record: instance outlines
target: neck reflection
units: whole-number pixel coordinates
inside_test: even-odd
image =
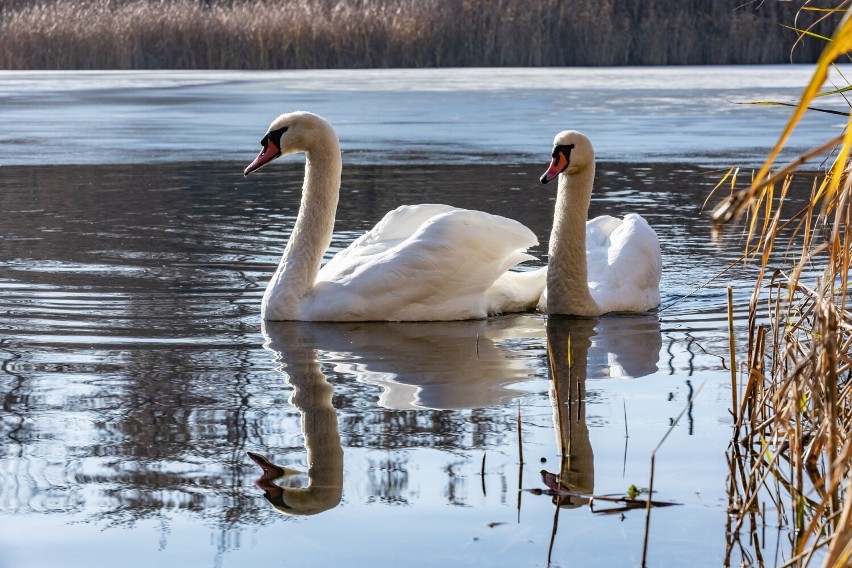
[[[337,413],[332,404],[333,389],[325,374],[382,387],[379,404],[387,408],[407,410],[476,408],[496,405],[519,394],[506,387],[527,380],[548,361],[540,349],[546,336],[552,377],[550,396],[559,451],[565,457],[557,474],[551,474],[564,488],[583,496],[594,492],[595,463],[586,416],[586,380],[613,377],[640,377],[656,372],[662,342],[659,319],[652,315],[610,315],[593,319],[550,316],[545,327],[541,317],[516,316],[471,322],[412,323],[358,323],[264,322],[264,347],[273,353],[293,390],[289,402],[299,411],[308,464],[307,483],[302,487],[290,487],[305,474],[277,465],[258,454],[249,454],[263,472],[257,483],[269,502],[285,515],[313,515],[337,506],[342,499],[343,453]],[[587,502],[586,498],[560,498],[559,505],[577,507]]]
[[[553,421],[557,444],[562,460],[557,474],[541,470],[544,483],[553,489],[568,491],[571,495],[553,497],[555,503],[564,508],[575,508],[587,504],[594,491],[594,455],[586,418],[587,393],[586,384],[588,378],[624,377],[637,378],[656,372],[662,343],[659,320],[653,315],[608,315],[598,318],[549,317],[546,326],[549,365],[552,379],[549,394],[553,411]]]
[[[306,346],[305,338],[289,326],[281,327],[271,321],[263,325],[264,347],[273,353],[276,361],[283,363],[282,367],[293,390],[288,402],[301,413],[301,428],[307,453],[307,487],[292,487],[275,481],[286,481],[301,475],[299,471],[275,465],[260,454],[249,452],[251,458],[264,472],[255,484],[264,491],[264,496],[276,510],[286,515],[311,515],[323,512],[337,506],[342,499],[343,475],[343,454],[337,420],[337,414],[332,404],[333,389],[322,373],[316,351]]]

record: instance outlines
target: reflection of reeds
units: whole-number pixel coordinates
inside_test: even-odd
[[[849,356],[852,343],[852,312],[847,304],[848,273],[852,256],[852,179],[849,175],[852,128],[847,123],[845,133],[825,145],[839,148],[829,171],[815,181],[805,207],[789,214],[790,175],[803,160],[774,174],[769,171],[781,148],[824,84],[833,61],[852,50],[852,11],[850,7],[821,56],[812,79],[767,162],[748,187],[732,194],[713,214],[717,223],[747,216],[747,254],[761,264],[749,311],[749,342],[741,395],[733,410],[735,425],[729,456],[729,487],[730,509],[728,559],[737,551],[745,562],[761,565],[774,559],[763,559],[766,525],[790,528],[789,565],[807,565],[818,552],[826,566],[849,566],[852,553],[852,512],[848,492],[852,445],[852,361]],[[774,270],[769,266],[780,256],[778,248],[786,252],[788,271]]]
[[[793,20],[795,9],[787,3],[707,2],[703,0],[547,0],[539,2],[520,0],[271,0],[83,0],[71,2],[56,0],[5,0],[0,7],[0,69],[259,68],[345,68],[378,67],[623,65],[774,63],[788,61],[798,35],[776,24]],[[816,39],[807,38],[794,47],[796,61],[814,61],[819,49]]]

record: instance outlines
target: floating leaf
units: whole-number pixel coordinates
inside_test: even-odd
[[[640,495],[644,493],[648,493],[648,488],[641,488],[631,484],[627,490],[627,494],[629,498],[634,499]]]

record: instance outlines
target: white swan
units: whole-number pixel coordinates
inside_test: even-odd
[[[549,246],[549,258],[546,289],[539,302],[539,310],[552,314],[595,316],[610,312],[639,312],[651,310],[660,304],[659,286],[662,264],[659,242],[656,234],[643,218],[636,214],[627,214],[623,220],[610,216],[601,216],[587,222],[595,171],[594,149],[589,139],[577,131],[563,131],[555,137],[551,163],[539,181],[546,183],[559,176],[554,219]]]
[[[534,233],[516,221],[486,213],[433,204],[399,207],[320,268],[321,260],[331,241],[340,185],[342,163],[338,138],[332,127],[319,116],[303,111],[278,116],[261,141],[262,150],[245,171],[245,176],[280,156],[302,152],[306,154],[305,177],[301,202],[295,225],[278,267],[262,298],[261,315],[267,320],[334,321],[409,321],[474,319],[496,314],[534,309],[544,286],[544,271],[516,272],[508,270],[519,263],[533,258],[524,251],[538,242]]]

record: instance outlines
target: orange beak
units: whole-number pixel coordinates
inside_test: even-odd
[[[540,181],[544,185],[556,177],[568,167],[568,160],[562,152],[556,152],[552,159],[548,168],[545,173],[541,176]]]
[[[244,175],[245,177],[281,155],[280,150],[274,142],[267,137],[263,140],[263,148],[257,156],[247,167],[244,171]]]

